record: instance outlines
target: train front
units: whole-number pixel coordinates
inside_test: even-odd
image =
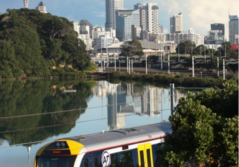
[[[46,145],[41,148],[37,151],[35,160],[34,165],[34,167],[74,167],[74,166],[76,159],[76,158],[80,151],[83,147],[83,145],[77,142],[70,140],[59,140],[52,143]]]

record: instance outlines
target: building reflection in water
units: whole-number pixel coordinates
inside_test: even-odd
[[[112,84],[106,81],[100,81],[97,86],[93,90],[94,96],[105,97],[106,97],[107,101],[108,126],[109,130],[114,130],[119,129],[125,127],[126,123],[126,114],[138,114],[139,116],[146,115],[151,117],[162,116],[163,112],[163,103],[170,103],[170,97],[168,88],[160,88],[152,86],[144,86],[140,87],[135,85],[131,83],[123,84],[125,83],[116,84]],[[177,105],[180,98],[186,96],[178,90],[175,90],[174,95],[174,104]]]

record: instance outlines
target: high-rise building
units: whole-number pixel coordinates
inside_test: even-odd
[[[225,31],[224,24],[218,23],[214,23],[216,24],[211,24],[211,29],[208,33],[208,36],[205,37],[205,44],[220,44],[224,42],[225,38],[224,39]]]
[[[190,40],[196,44],[196,46],[203,44],[204,44],[204,35],[198,34],[197,35],[191,27],[187,32],[183,32],[177,33],[166,34],[166,41],[172,41],[177,44],[181,42],[182,41],[186,40]]]
[[[134,6],[135,9],[139,9],[140,15],[140,25],[142,29],[142,31],[146,31],[152,34],[157,34],[159,33],[158,20],[158,8],[159,10],[157,3],[153,3],[141,4],[139,3]]]
[[[158,25],[158,33],[163,33],[163,26],[162,25]]]
[[[91,37],[89,38],[92,38],[92,24],[87,20],[80,20],[80,24],[79,22],[80,28],[80,34],[87,34]]]
[[[105,27],[107,30],[111,28],[116,29],[116,10],[122,10],[124,5],[124,1],[122,0],[106,0],[106,20]]]
[[[215,24],[211,24],[211,31],[216,30],[217,30],[221,31],[224,36],[225,34],[225,29],[224,24],[218,23],[213,23]]]
[[[238,30],[238,16],[236,15],[229,15],[229,42],[232,44],[238,44],[238,39],[239,35]]]
[[[80,33],[80,29],[79,22],[76,21],[72,21],[74,31],[76,31],[79,36]]]
[[[29,0],[23,0],[24,4],[24,8],[28,8],[29,4]]]
[[[183,24],[182,17],[182,13],[177,13],[179,14],[176,14],[172,17],[170,17],[170,33],[178,33],[183,31]]]
[[[37,7],[35,8],[42,13],[47,13],[46,6],[42,1],[41,1]]]
[[[137,10],[117,10],[116,13],[116,37],[121,41],[131,40],[132,38],[132,26],[136,27],[140,27],[139,17],[140,17],[138,8]]]

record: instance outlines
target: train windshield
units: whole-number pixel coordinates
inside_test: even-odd
[[[74,161],[75,163],[76,156],[68,156],[66,157],[39,157],[37,160],[37,167],[73,167],[74,165]]]

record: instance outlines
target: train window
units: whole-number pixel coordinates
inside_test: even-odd
[[[81,166],[79,167],[89,167],[89,161],[87,157],[84,157],[81,163]]]
[[[144,160],[144,151],[142,151],[144,150],[140,151],[140,155],[141,167],[144,167],[144,163],[145,165]]]
[[[117,154],[112,154],[111,157],[111,167],[117,167]]]
[[[129,167],[133,167],[134,165],[133,164],[133,160],[132,151],[125,151],[127,152],[123,152],[119,153],[119,166],[122,167],[127,167],[125,166]]]
[[[153,145],[154,162],[154,166],[157,167],[162,167],[162,162],[164,158],[163,150],[164,146],[164,144],[160,143],[161,144]]]
[[[73,167],[75,160],[76,156],[72,156],[70,157],[39,157],[38,160],[38,165],[36,166],[41,167]]]
[[[94,157],[94,161],[93,164],[94,162],[94,167],[101,167],[101,163],[99,157]]]
[[[147,155],[148,167],[151,167],[151,153],[150,149],[147,149]]]

